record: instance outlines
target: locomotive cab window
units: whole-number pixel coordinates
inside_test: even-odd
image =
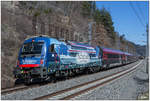
[[[41,54],[42,50],[42,47],[44,43],[42,42],[28,42],[30,43],[25,43],[23,46],[21,53],[21,55],[33,55],[34,53],[34,56]]]
[[[49,52],[54,53],[55,52],[54,45],[55,44],[51,44],[49,48]]]

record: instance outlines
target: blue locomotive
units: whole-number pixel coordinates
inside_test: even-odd
[[[32,82],[35,80],[51,80],[57,77],[64,76],[71,76],[71,75],[85,71],[88,71],[93,72],[98,71],[102,68],[107,68],[112,64],[117,63],[124,64],[122,63],[127,63],[128,60],[133,60],[132,58],[131,54],[125,53],[126,52],[116,51],[96,46],[91,46],[87,44],[79,43],[71,41],[62,41],[46,36],[34,36],[36,37],[32,37],[25,40],[21,48],[20,49],[18,59],[17,66],[14,71],[14,74],[16,78],[23,79],[28,83]],[[130,59],[126,57],[131,57]]]
[[[65,76],[70,75],[74,73],[80,72],[85,69],[92,69],[90,68],[91,66],[93,70],[98,69],[100,69],[101,65],[101,62],[100,51],[98,47],[93,47],[82,43],[78,43],[69,41],[59,41],[56,39],[48,37],[43,36],[39,36],[37,37],[33,37],[26,40],[24,42],[21,48],[20,49],[18,59],[17,66],[14,72],[15,77],[24,79],[28,82],[32,81],[37,78],[44,79],[54,78],[56,76]]]

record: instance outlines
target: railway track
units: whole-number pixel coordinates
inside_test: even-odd
[[[17,85],[13,87],[5,89],[2,89],[1,92],[2,96],[3,95],[11,93],[18,91],[26,90],[26,89],[39,87],[41,85],[37,84],[34,84],[29,86],[21,84],[22,85]]]
[[[30,88],[36,88],[37,87],[43,86],[43,85],[39,85],[39,84],[37,84],[35,85],[35,84],[34,85],[26,86],[26,85],[19,85],[19,86],[16,86],[11,88],[8,88],[8,89],[2,89],[1,92],[2,95],[9,94],[9,93],[12,93],[17,91],[22,91],[22,90],[25,90]],[[56,92],[52,94],[51,96],[56,95],[56,94],[59,94],[60,92],[65,92],[66,90],[65,91],[59,91],[59,92]],[[87,76],[87,75],[80,75],[80,76],[72,77],[72,78],[70,78],[71,80],[72,78],[76,78],[77,77]],[[111,70],[111,69],[117,68],[118,66],[116,66],[112,68],[107,70]],[[47,84],[44,84],[44,85],[51,85],[52,83],[47,83]],[[74,87],[67,90],[70,90],[73,89],[79,86]],[[88,83],[82,84],[85,85],[88,84]],[[106,77],[103,77],[106,78]],[[56,81],[59,82],[59,81]],[[94,81],[91,81],[94,82]],[[81,86],[81,85],[78,85]],[[127,65],[127,64],[126,64]],[[124,70],[123,70],[124,71]],[[111,76],[111,75],[110,75]],[[102,78],[103,79],[103,78]],[[89,83],[90,83],[90,82]],[[43,97],[44,98],[44,97]],[[38,99],[38,98],[37,99]]]
[[[29,88],[27,87],[29,86],[21,85],[19,86],[18,86],[6,89],[1,90],[1,93],[2,95],[10,93],[21,90]]]
[[[103,85],[107,85],[106,84],[111,82],[112,81],[116,80],[129,73],[134,72],[134,71],[136,68],[136,67],[140,65],[143,61],[139,61],[141,62],[131,68],[129,68],[125,70],[120,71],[116,73],[114,73],[110,75],[106,76],[102,78],[101,78],[88,82],[82,84],[69,88],[59,91],[43,96],[33,99],[36,100],[55,100],[53,99],[58,100],[56,99],[61,100],[68,100],[82,94],[88,92],[86,91],[90,91],[98,87],[102,87]]]
[[[47,84],[34,84],[29,86],[25,85],[21,85],[13,87],[6,89],[2,89],[1,91],[2,96],[3,95],[11,93],[18,91],[20,91],[25,90],[30,88],[34,88],[46,85]],[[47,83],[49,85],[52,83]]]

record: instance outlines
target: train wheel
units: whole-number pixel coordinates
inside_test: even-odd
[[[50,82],[51,82],[52,79],[51,76],[47,76],[47,79],[46,77],[45,81]]]
[[[87,66],[84,70],[84,74],[88,74],[89,72],[89,70]]]
[[[27,78],[29,79],[25,79],[25,83],[26,85],[30,85],[32,82],[32,78]]]
[[[89,69],[90,73],[93,73],[93,68],[91,66]]]
[[[97,73],[98,72],[102,71],[101,70],[101,67],[97,67],[98,69]]]
[[[102,69],[105,70],[107,69],[107,64],[106,64],[102,66]]]
[[[50,79],[52,83],[56,83],[57,79],[56,73],[53,73],[55,74],[51,75]]]
[[[110,65],[111,64],[107,64],[106,67],[106,69],[109,69]]]
[[[101,70],[105,70],[106,69],[106,65],[102,65],[101,68]]]
[[[98,70],[98,67],[94,67],[93,70],[94,68],[94,73],[98,72],[99,68]]]

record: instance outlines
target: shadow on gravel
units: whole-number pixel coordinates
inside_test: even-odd
[[[145,83],[149,83],[149,79],[147,78],[148,79],[143,79],[136,76],[133,78],[136,82],[138,82],[136,83],[141,85]]]

